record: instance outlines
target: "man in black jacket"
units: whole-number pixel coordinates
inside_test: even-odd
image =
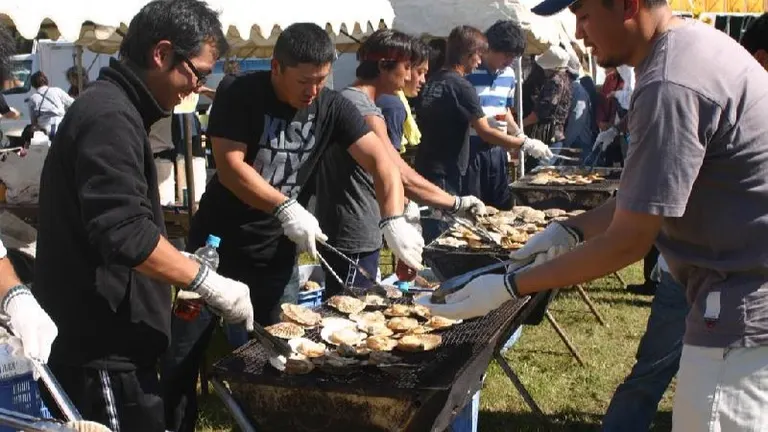
[[[252,330],[253,312],[247,285],[223,277],[181,254],[165,239],[164,216],[159,202],[158,181],[148,137],[148,129],[186,96],[202,87],[217,58],[228,49],[217,15],[199,0],[156,0],[148,4],[133,18],[120,48],[120,61],[114,60],[76,101],[62,122],[45,163],[41,178],[37,264],[33,291],[59,328],[59,337],[53,345],[50,360],[52,370],[85,418],[108,425],[114,431],[164,432],[164,411],[156,369],[158,359],[168,346],[170,335],[171,293],[169,284],[198,293],[211,307],[219,311],[228,322],[243,323]]]

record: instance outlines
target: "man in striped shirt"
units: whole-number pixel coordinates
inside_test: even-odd
[[[475,88],[486,116],[490,125],[517,136],[523,133],[514,122],[509,109],[513,107],[516,78],[511,65],[516,58],[522,55],[525,49],[525,35],[521,27],[513,21],[499,20],[486,31],[489,49],[483,56],[483,63],[466,77]],[[512,205],[512,197],[509,189],[508,154],[505,148],[486,143],[472,127],[470,133],[470,161],[464,181],[465,192],[478,197],[486,204],[502,209],[509,209]]]

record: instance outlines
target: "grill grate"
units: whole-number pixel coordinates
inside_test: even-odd
[[[337,374],[317,369],[306,375],[286,375],[276,370],[268,363],[268,354],[258,342],[251,341],[214,365],[214,373],[228,381],[253,383],[295,388],[318,387],[351,393],[364,390],[368,393],[375,391],[384,392],[429,389],[449,389],[457,376],[461,374],[468,363],[489,346],[489,342],[510,324],[527,302],[528,298],[508,302],[488,315],[456,325],[446,330],[435,332],[442,336],[442,344],[435,351],[420,353],[407,353],[392,351],[409,367],[397,367],[355,366],[343,369],[344,374]],[[313,309],[325,316],[345,316],[329,307],[323,305]],[[306,331],[305,337],[320,343],[319,328]],[[395,303],[409,303],[411,298],[398,299]]]

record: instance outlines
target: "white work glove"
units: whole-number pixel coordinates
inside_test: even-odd
[[[411,200],[405,205],[404,217],[410,224],[415,225],[420,225],[421,216],[421,212],[417,203]]]
[[[327,236],[323,234],[319,226],[317,219],[294,199],[289,199],[275,209],[275,215],[281,223],[285,234],[290,240],[297,244],[300,250],[308,252],[314,259],[318,259],[316,241],[327,241]]]
[[[526,137],[524,137],[524,142],[521,149],[523,151],[527,154],[539,160],[548,160],[552,158],[553,154],[549,147],[543,142],[539,140]]]
[[[457,197],[452,212],[462,217],[466,217],[470,215],[481,216],[487,212],[485,204],[481,200],[474,196],[469,195],[469,196]]]
[[[254,313],[248,286],[240,282],[221,276],[204,264],[201,264],[200,271],[190,286],[184,289],[190,292],[182,294],[182,298],[188,298],[190,293],[199,295],[212,310],[230,324],[244,324],[247,331],[253,331]],[[193,255],[182,253],[193,260]]]
[[[471,281],[462,289],[452,294],[446,295],[446,304],[432,304],[429,296],[419,297],[416,302],[430,309],[432,315],[442,316],[451,319],[468,319],[485,315],[515,297],[506,280],[508,275],[489,274],[479,276]]]
[[[575,228],[566,226],[558,222],[553,222],[543,231],[535,235],[528,240],[524,247],[510,254],[510,258],[514,260],[523,261],[528,259],[532,256],[548,252],[555,247],[563,247],[560,253],[571,249],[582,241],[582,236]]]
[[[423,269],[422,260],[422,252],[424,245],[424,241],[420,232],[406,220],[405,216],[397,216],[383,219],[380,225],[385,241],[394,255],[412,269],[419,271]]]
[[[21,340],[25,356],[46,363],[50,354],[52,344],[58,333],[57,327],[48,315],[40,306],[27,286],[20,285],[11,289],[3,299],[0,308],[0,320],[11,328],[13,334]]]
[[[603,153],[607,148],[615,139],[618,135],[618,131],[614,126],[604,131],[600,132],[596,138],[592,151],[596,151],[599,147]]]

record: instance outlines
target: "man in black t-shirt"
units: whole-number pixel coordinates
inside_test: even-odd
[[[464,76],[479,66],[488,47],[486,36],[478,29],[468,26],[459,26],[452,30],[447,40],[446,65],[432,76],[422,92],[417,117],[422,135],[416,158],[416,171],[448,193],[457,194],[466,192],[460,179],[466,174],[469,163],[469,131],[470,125],[484,142],[501,146],[508,150],[521,149],[536,158],[547,158],[553,155],[544,143],[521,136],[512,136],[490,125],[474,87]],[[423,223],[425,241],[428,243],[448,227],[444,224],[426,218]]]
[[[211,137],[218,171],[207,187],[191,226],[188,248],[194,251],[210,233],[221,238],[219,272],[250,285],[256,322],[271,324],[276,318],[274,313],[294,272],[299,248],[317,257],[317,242],[326,238],[314,216],[304,208],[311,190],[316,163],[331,146],[342,146],[373,178],[382,217],[379,225],[386,241],[396,256],[414,268],[421,268],[422,236],[403,218],[404,200],[400,173],[353,105],[338,93],[324,88],[335,56],[334,46],[325,30],[314,24],[298,23],[285,28],[276,42],[270,70],[237,77],[226,89],[219,89],[212,107],[208,130]],[[167,404],[176,405],[177,413],[170,413],[168,429],[193,431],[195,421],[195,382],[201,351],[212,326],[197,322],[187,323],[178,321],[174,323],[174,341],[164,373]],[[182,410],[186,411],[183,419],[179,420]]]

